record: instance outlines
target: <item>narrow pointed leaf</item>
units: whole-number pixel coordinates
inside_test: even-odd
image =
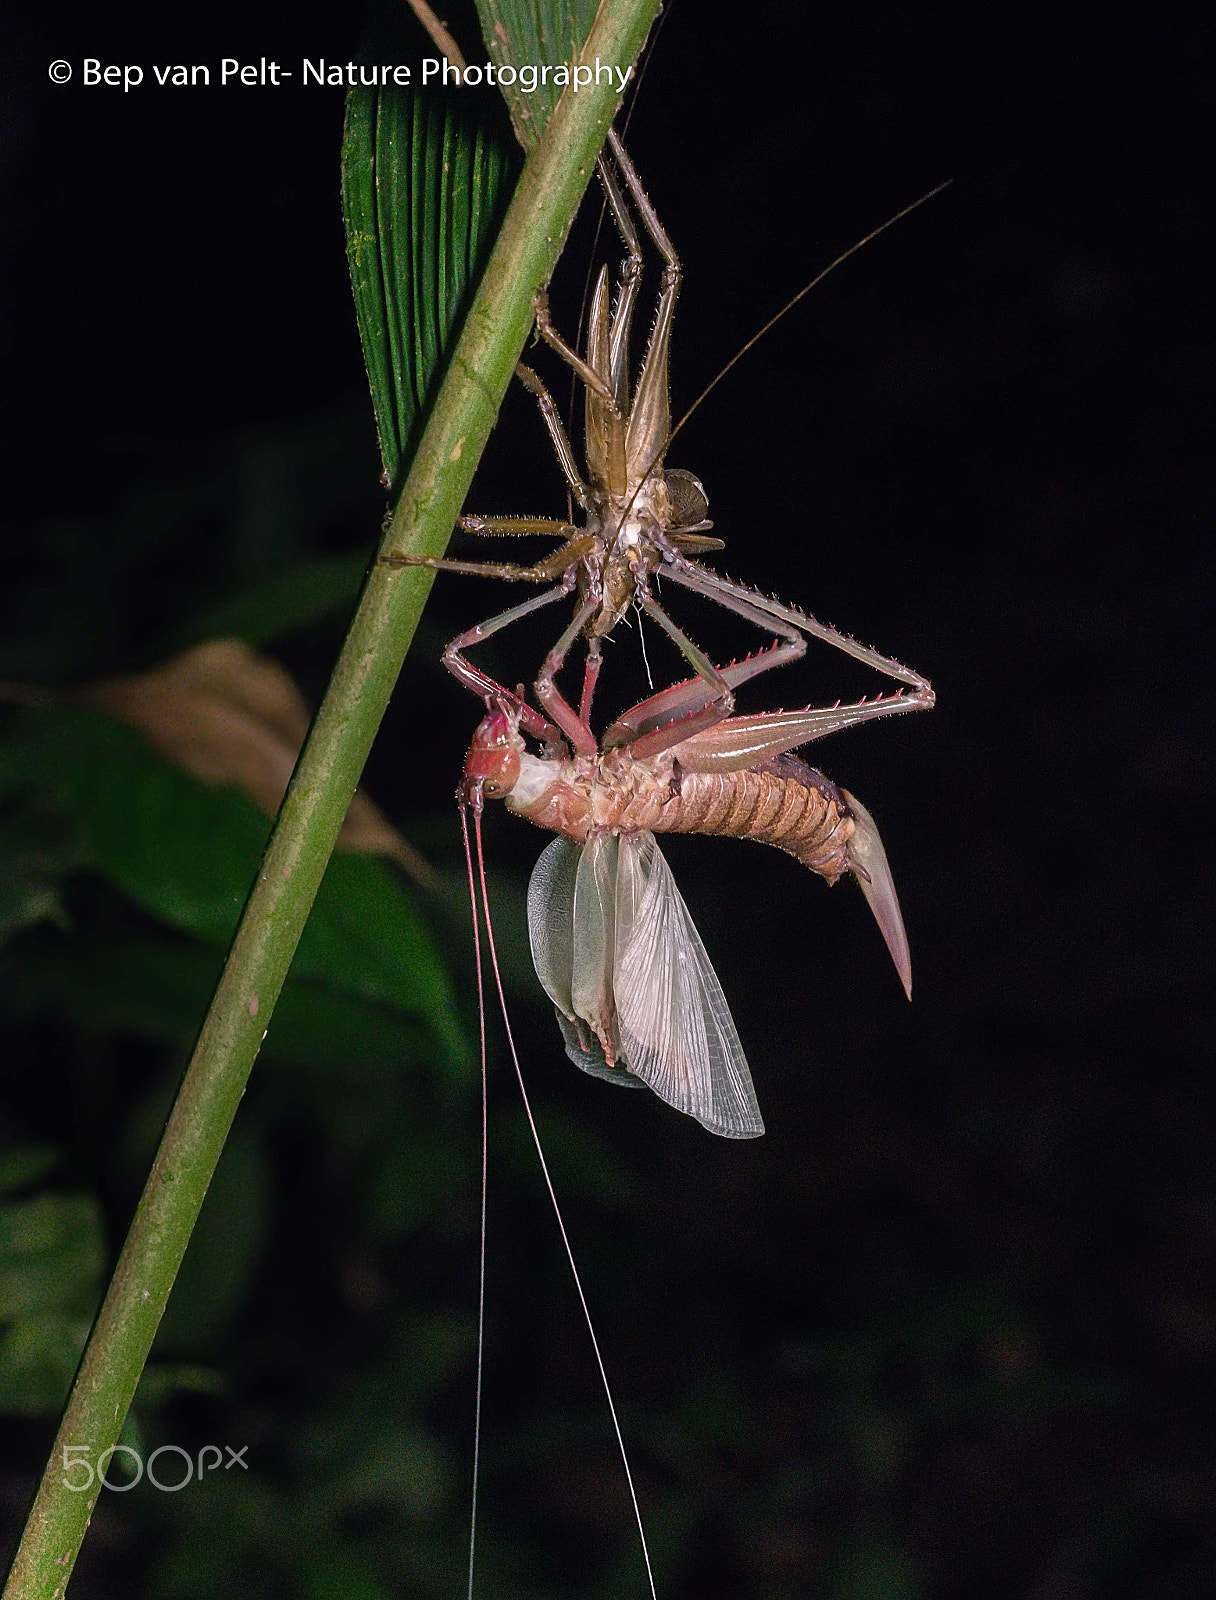
[[[348,95],[342,161],[342,189],[352,287],[387,481],[396,490],[501,220],[518,163],[492,95],[441,93],[388,86],[353,88]]]
[[[476,0],[486,46],[495,65],[515,68],[516,81],[501,88],[519,141],[526,151],[534,147],[565,86],[550,72],[546,81],[539,81],[538,63],[554,67],[575,62],[598,10],[598,0],[547,0],[539,5],[533,0]],[[519,75],[530,70],[538,73],[534,88],[528,88],[531,78]]]

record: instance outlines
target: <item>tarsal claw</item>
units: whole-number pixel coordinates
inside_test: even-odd
[[[911,1000],[911,970],[909,949],[899,904],[886,854],[878,830],[868,810],[848,792],[841,790],[856,825],[846,848],[847,858],[879,926],[907,996]]]

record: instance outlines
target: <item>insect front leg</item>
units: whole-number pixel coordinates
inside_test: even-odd
[[[569,585],[561,583],[458,635],[445,648],[442,659],[445,666],[464,686],[484,700],[488,706],[499,700],[518,708],[520,727],[549,746],[560,741],[559,729],[510,690],[467,660],[464,652],[505,628],[561,598],[569,592]]]
[[[432,570],[495,578],[511,581],[550,582],[571,572],[580,560],[594,549],[597,541],[593,535],[580,535],[566,542],[558,551],[538,562],[530,564],[478,561],[394,552],[379,556],[377,563],[392,568],[425,567]],[[462,518],[462,525],[470,531],[495,534],[533,533],[548,530],[537,527],[544,519],[485,518]]]

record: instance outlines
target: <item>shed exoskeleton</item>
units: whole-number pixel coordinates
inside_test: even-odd
[[[696,674],[670,712],[685,738],[730,716],[738,683],[803,656],[807,638],[823,640],[902,685],[896,692],[834,708],[839,725],[933,706],[933,690],[925,677],[793,607],[719,574],[694,558],[725,547],[711,532],[706,491],[692,472],[664,467],[664,457],[672,432],[668,382],[671,329],[682,276],[681,263],[618,136],[611,130],[597,169],[626,250],[619,289],[611,310],[607,266],[601,269],[592,295],[584,354],[580,356],[553,327],[543,293],[536,301],[536,332],[574,371],[585,388],[585,473],[581,470],[555,402],[537,373],[521,362],[516,374],[535,397],[572,497],[584,514],[582,524],[542,517],[462,516],[461,528],[485,535],[549,535],[563,541],[553,554],[532,564],[392,554],[381,558],[385,563],[546,584],[544,591],[459,634],[446,647],[443,660],[458,680],[488,703],[514,703],[523,729],[553,748],[564,738],[578,755],[593,756],[600,746],[589,720],[605,639],[635,604],[668,635]],[[544,659],[533,688],[542,714],[467,659],[471,647],[567,596],[574,597],[574,614]],[[710,599],[778,638],[735,668],[730,681],[658,602],[652,580],[656,575]],[[642,244],[629,201],[663,262],[654,324],[635,386],[629,383],[629,347],[643,264]],[[555,680],[577,639],[586,640],[587,657],[578,708],[565,699]],[[670,743],[658,727],[634,738],[641,757]]]

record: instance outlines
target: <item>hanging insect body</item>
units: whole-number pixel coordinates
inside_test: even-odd
[[[788,752],[809,741],[859,722],[934,705],[927,679],[791,606],[723,577],[693,558],[724,546],[711,535],[706,492],[693,474],[663,467],[672,434],[667,359],[682,267],[615,131],[599,176],[627,252],[611,315],[606,267],[595,282],[582,357],[552,327],[543,295],[537,302],[537,332],[578,375],[585,389],[585,478],[547,387],[522,363],[516,373],[535,396],[571,494],[584,513],[582,525],[542,518],[462,517],[465,530],[496,535],[551,534],[563,542],[553,555],[532,565],[390,554],[381,561],[549,585],[541,593],[456,636],[444,650],[444,665],[488,706],[467,759],[462,795],[479,817],[482,797],[503,798],[509,808],[560,834],[540,858],[529,888],[529,929],[538,976],[555,1004],[570,1058],[585,1070],[621,1082],[640,1082],[717,1134],[744,1138],[764,1131],[749,1071],[721,988],[653,835],[665,831],[728,833],[775,843],[831,882],[848,871],[860,880],[909,995],[910,964],[900,911],[880,838],[865,807]],[[808,637],[828,643],[900,684],[894,693],[833,707],[733,716],[735,691],[742,683],[804,655]],[[598,738],[590,721],[605,639],[634,605],[666,632],[696,674],[632,708]],[[468,649],[566,596],[574,597],[574,614],[547,654],[532,687],[540,711],[468,660]],[[777,638],[744,660],[719,669],[666,611],[652,591],[656,575],[712,601]],[[652,334],[631,396],[627,360],[644,256],[626,194],[664,263]],[[555,681],[577,639],[586,641],[586,662],[577,709]]]
[[[787,752],[844,724],[838,709],[733,717],[686,737],[673,730],[672,710],[697,691],[696,679],[653,696],[616,723],[595,756],[529,753],[514,707],[492,709],[478,727],[466,759],[462,798],[479,815],[483,798],[503,799],[507,808],[560,835],[545,849],[529,882],[528,919],[534,963],[542,985],[553,1000],[569,1057],[585,1071],[623,1083],[644,1082],[662,1099],[724,1137],[750,1137],[764,1132],[748,1066],[720,984],[654,836],[662,831],[730,835],[774,844],[832,883],[847,872],[859,878],[907,993],[911,994],[910,959],[900,909],[881,839],[867,810],[856,799]],[[657,723],[673,742],[643,757],[636,752]]]

